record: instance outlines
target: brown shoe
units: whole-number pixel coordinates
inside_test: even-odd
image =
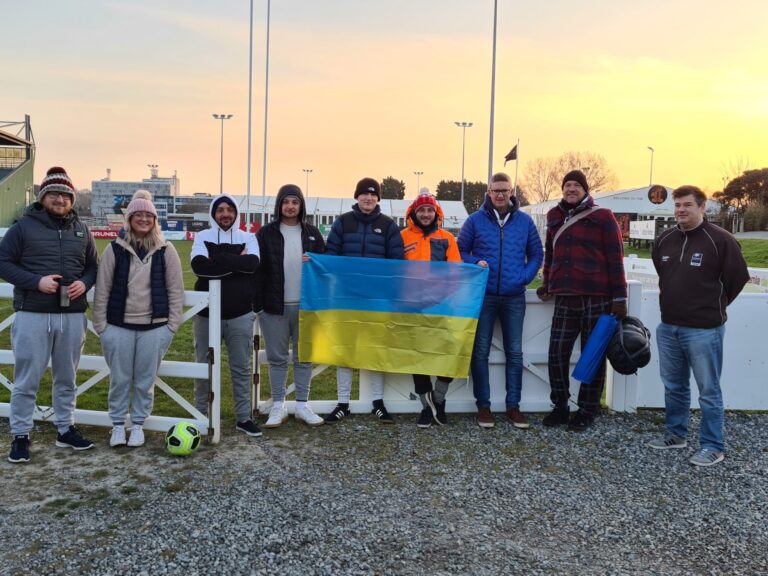
[[[520,429],[525,429],[530,428],[530,423],[527,416],[520,411],[518,407],[512,407],[507,409],[506,413],[513,426]]]
[[[483,407],[478,409],[478,414],[477,419],[478,425],[482,428],[493,428],[495,425],[495,420],[489,408]]]

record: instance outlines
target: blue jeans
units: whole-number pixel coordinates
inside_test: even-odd
[[[471,361],[471,373],[473,381],[473,390],[478,408],[490,406],[489,357],[496,319],[500,320],[502,330],[503,346],[506,359],[505,369],[506,391],[506,408],[519,406],[522,386],[522,334],[526,306],[524,294],[508,296],[485,295],[478,322]]]
[[[665,389],[666,424],[667,434],[681,438],[687,438],[690,409],[690,375],[692,370],[699,390],[699,402],[701,410],[700,447],[721,451],[724,449],[724,410],[720,382],[720,375],[722,370],[724,326],[710,329],[691,328],[662,323],[657,328],[657,342],[659,351],[660,373]]]

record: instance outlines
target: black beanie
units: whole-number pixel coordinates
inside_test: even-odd
[[[565,185],[568,181],[573,181],[577,182],[581,185],[585,192],[589,193],[589,188],[586,177],[582,171],[578,170],[573,170],[567,173],[563,179],[561,188],[564,189]]]
[[[375,194],[379,200],[381,199],[380,188],[379,182],[372,178],[362,178],[357,184],[354,195],[354,198],[357,199],[359,195],[364,193],[371,192]]]

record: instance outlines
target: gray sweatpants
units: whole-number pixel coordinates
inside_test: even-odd
[[[255,312],[249,312],[233,319],[221,321],[221,333],[228,352],[229,364],[235,412],[238,421],[251,420],[251,383],[252,379],[251,364],[251,359],[253,348],[253,331],[255,316]],[[208,318],[197,315],[194,319],[194,333],[196,362],[207,363],[208,337]],[[207,413],[208,379],[195,379],[195,404],[197,409],[203,413]]]
[[[280,402],[284,400],[288,371],[289,343],[292,343],[292,359],[294,370],[294,379],[296,386],[296,400],[300,402],[306,402],[309,397],[312,367],[311,363],[298,362],[299,311],[299,304],[285,304],[283,315],[276,315],[263,312],[259,312],[259,321],[265,340],[266,353],[269,364],[269,375],[273,401]]]
[[[339,403],[349,403],[352,389],[353,368],[337,367],[337,391]],[[360,370],[361,377],[364,373],[369,376],[371,383],[371,395],[373,401],[378,400],[383,398],[385,372],[366,370]]]
[[[50,359],[52,368],[52,397],[55,416],[54,423],[60,433],[65,433],[74,422],[74,412],[76,404],[76,372],[85,339],[87,320],[84,313],[53,314],[21,311],[16,313],[11,332],[12,345],[15,359],[14,382],[11,395],[10,412],[11,435],[28,435],[33,427],[33,416],[40,382]]]
[[[125,423],[130,404],[131,424],[142,426],[152,411],[154,399],[154,384],[160,364],[171,343],[173,334],[167,326],[161,326],[147,331],[133,330],[108,324],[106,329],[100,335],[102,349],[107,363],[111,371],[110,385],[108,398],[109,414],[114,425],[121,425]]]

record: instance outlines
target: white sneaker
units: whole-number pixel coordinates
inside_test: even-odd
[[[288,415],[287,408],[283,402],[276,402],[270,411],[268,419],[264,426],[266,428],[276,428],[280,426],[288,420]]]
[[[132,425],[130,435],[127,445],[130,447],[138,447],[144,445],[145,441],[143,430],[141,426],[137,425]]]
[[[309,404],[305,404],[302,406],[297,405],[295,412],[295,416],[296,420],[301,421],[310,426],[314,427],[324,424],[324,419],[313,412],[312,408]]]
[[[125,446],[126,442],[125,427],[121,425],[117,426],[113,426],[110,441],[110,447],[114,447]]]

